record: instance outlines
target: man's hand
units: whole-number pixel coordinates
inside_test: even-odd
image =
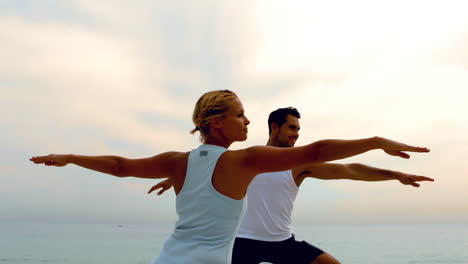
[[[152,187],[151,188],[148,192],[148,194],[149,194],[154,191],[160,188],[163,188],[156,194],[159,195],[163,194],[166,190],[170,189],[173,185],[172,180],[169,178],[165,180],[160,182]]]
[[[402,184],[407,185],[411,185],[415,187],[421,187],[419,186],[421,185],[416,182],[425,181],[434,181],[434,179],[428,177],[422,176],[413,175],[402,173],[398,173],[398,179]]]

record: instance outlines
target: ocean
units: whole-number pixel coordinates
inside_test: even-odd
[[[56,224],[34,223],[0,223],[0,264],[38,263],[91,264],[101,264],[105,263],[120,264],[150,264],[158,255],[163,243],[173,229],[173,225],[111,224]],[[294,226],[295,233],[298,240],[305,240],[331,254],[344,264],[468,264],[468,224],[427,224],[417,225],[413,224],[403,225],[341,225],[337,224],[329,225],[304,225]]]

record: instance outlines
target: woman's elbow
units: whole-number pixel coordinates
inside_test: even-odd
[[[110,174],[116,177],[117,177],[121,178],[131,176],[128,174],[128,170],[125,169],[124,163],[123,159],[119,157],[115,159],[115,163],[111,168]]]

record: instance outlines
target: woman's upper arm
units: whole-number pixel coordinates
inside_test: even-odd
[[[283,148],[267,146],[255,146],[240,151],[239,155],[242,160],[241,163],[243,167],[256,174],[268,172],[288,170],[303,164],[309,160],[307,156],[307,149],[304,147],[297,147]]]
[[[137,159],[123,159],[119,165],[120,175],[125,176],[131,176],[141,178],[162,178],[171,177],[175,167],[177,166],[177,163],[180,158],[181,152],[165,152],[152,157]]]

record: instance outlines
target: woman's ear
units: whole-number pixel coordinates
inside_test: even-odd
[[[210,120],[210,124],[211,128],[218,129],[223,127],[223,125],[222,118],[218,117],[215,117]]]

